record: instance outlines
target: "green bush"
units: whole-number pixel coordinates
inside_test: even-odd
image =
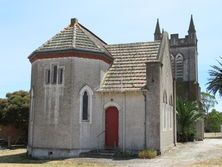
[[[143,150],[139,151],[138,156],[139,158],[150,159],[155,158],[157,155],[157,151],[153,149],[145,149],[147,150]]]

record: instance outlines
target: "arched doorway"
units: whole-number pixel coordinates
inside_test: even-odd
[[[119,113],[117,108],[115,107],[108,107],[105,112],[105,144],[106,148],[113,148],[118,147],[118,135]]]

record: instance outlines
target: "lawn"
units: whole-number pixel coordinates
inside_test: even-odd
[[[39,160],[31,159],[26,157],[26,149],[17,149],[13,150],[0,150],[0,167],[44,167],[76,167],[74,166],[83,167],[97,167],[112,166],[103,163],[93,162],[85,162],[80,160],[82,159],[78,158],[75,159],[75,158],[63,160]]]

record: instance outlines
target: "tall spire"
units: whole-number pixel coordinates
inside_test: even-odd
[[[157,19],[156,28],[155,29],[154,36],[154,40],[160,40],[161,39],[161,35],[159,23],[159,19]]]
[[[190,34],[191,33],[195,33],[196,32],[193,20],[193,16],[191,15],[190,23],[188,33]]]

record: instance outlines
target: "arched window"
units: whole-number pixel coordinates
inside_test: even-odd
[[[176,78],[183,78],[183,56],[179,53],[178,55],[177,53],[176,60]]]
[[[92,117],[92,97],[93,93],[92,89],[88,86],[87,85],[83,87],[80,91],[80,123],[84,122],[88,122],[91,123]]]
[[[173,77],[175,77],[175,59],[173,55],[171,55],[171,65],[172,69]]]
[[[82,120],[87,121],[88,121],[88,95],[86,91],[85,91],[82,98],[83,98],[82,111]]]

